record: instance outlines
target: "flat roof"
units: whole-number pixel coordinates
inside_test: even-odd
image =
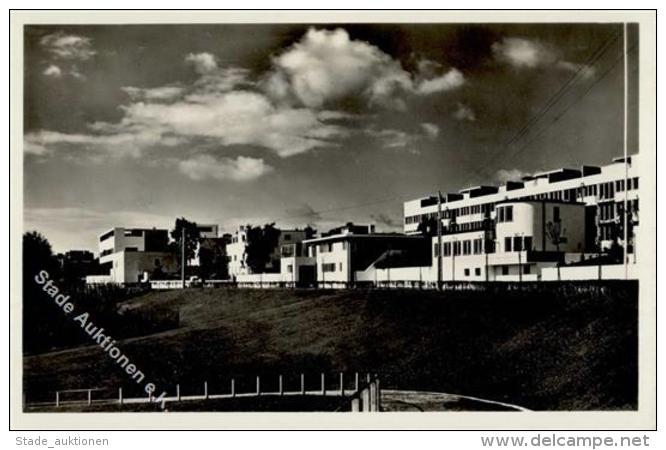
[[[494,203],[497,204],[507,204],[512,203],[510,204],[521,203],[542,203],[557,204],[561,204],[577,206],[586,206],[586,203],[582,202],[574,202],[561,200],[551,199],[545,199],[541,200],[535,199],[534,200],[530,199],[516,199],[512,200],[509,199],[500,201]]]
[[[549,178],[550,175],[561,174],[576,174],[578,175],[569,179],[553,180],[552,183],[557,183],[567,181],[577,178],[584,178],[588,176],[592,176],[599,175],[602,171],[604,167],[609,167],[615,164],[624,162],[624,157],[615,157],[610,164],[604,166],[588,165],[582,165],[580,169],[562,168],[535,173],[521,177],[522,182],[518,180],[508,182],[501,185],[497,186],[498,189],[511,183],[522,183],[528,181],[532,181],[539,178]],[[405,204],[422,200],[437,197],[431,194],[402,202]],[[484,185],[465,188],[458,192],[465,193],[484,187]],[[628,155],[628,162],[631,163],[632,157],[635,158],[640,154],[637,153]],[[447,200],[450,202],[455,202],[463,199]],[[446,198],[448,194],[443,194],[443,197]],[[516,189],[506,189],[509,190],[518,190]]]
[[[424,237],[417,235],[409,235],[398,233],[372,233],[370,234],[339,234],[315,238],[305,240],[301,241],[306,244],[313,243],[335,240],[359,239],[370,238],[388,238],[411,239],[419,239]]]

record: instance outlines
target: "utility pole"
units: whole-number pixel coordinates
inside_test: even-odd
[[[182,284],[181,286],[184,290],[185,286],[185,263],[186,259],[185,254],[185,227],[184,224],[181,230],[181,282]]]
[[[623,140],[624,164],[625,168],[624,187],[623,224],[623,238],[624,242],[623,249],[623,259],[625,279],[628,279],[628,259],[627,255],[628,245],[628,216],[627,212],[628,178],[628,97],[628,88],[627,33],[627,22],[623,23],[623,52],[624,56],[623,60],[624,78],[624,100],[623,117],[624,121]],[[637,250],[634,247],[634,252]]]
[[[441,191],[438,191],[437,196],[437,203],[438,207],[437,212],[437,246],[438,250],[437,255],[437,289],[442,291],[442,283],[443,279],[442,274],[443,265],[442,256],[443,251],[442,246],[442,201]]]
[[[522,236],[520,241],[521,245],[518,248],[518,255],[519,275],[519,284],[523,285],[522,284],[522,259],[521,255],[522,251]]]
[[[458,241],[457,238],[454,238],[451,243],[452,245],[451,251],[452,259],[452,282],[455,282],[455,261],[457,246]]]

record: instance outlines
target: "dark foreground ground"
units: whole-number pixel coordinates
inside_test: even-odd
[[[441,392],[479,397],[518,405],[535,410],[608,410],[637,409],[637,284],[632,282],[605,283],[601,291],[587,284],[542,284],[514,292],[501,288],[488,292],[374,291],[251,290],[201,289],[149,293],[125,302],[118,307],[135,312],[170,309],[179,313],[180,326],[158,333],[121,340],[120,347],[159,389],[173,395],[176,383],[181,384],[181,395],[200,394],[205,380],[211,393],[227,393],[231,376],[237,378],[237,391],[252,391],[256,374],[263,377],[262,388],[275,389],[278,374],[283,374],[286,389],[298,389],[300,373],[306,373],[307,389],[317,389],[323,371],[332,390],[337,384],[337,372],[344,371],[346,383],[352,383],[353,372],[378,372],[384,389]],[[120,386],[127,396],[142,394],[126,375],[98,346],[84,346],[24,357],[24,390],[27,401],[53,401],[55,389],[102,388],[99,395],[113,397]],[[311,410],[295,401],[281,410]],[[336,410],[337,404],[325,404],[320,410]],[[230,406],[211,405],[209,410],[226,410]],[[451,409],[465,409],[465,402],[459,402]],[[261,402],[261,410],[272,410]]]

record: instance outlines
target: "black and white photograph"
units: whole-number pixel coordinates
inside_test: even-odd
[[[317,428],[325,416],[343,428],[406,428],[392,415],[436,429],[482,428],[499,416],[493,428],[555,427],[539,413],[558,413],[564,428],[591,427],[575,418],[577,413],[605,413],[617,419],[597,426],[635,429],[655,427],[656,180],[655,112],[648,105],[656,94],[655,12],[639,12],[563,20],[514,12],[492,21],[488,15],[435,13],[343,15],[321,12],[307,18],[288,12],[236,18],[220,10],[193,22],[174,14],[153,20],[127,10],[118,20],[101,11],[90,17],[54,13],[51,21],[25,12],[10,36],[20,43],[16,73],[18,135],[11,146],[12,176],[12,258],[12,408],[24,423],[47,429],[86,427],[107,412],[114,420],[95,428],[163,428],[227,428],[229,417],[245,417],[245,428],[273,428],[255,417],[283,418],[288,428]]]

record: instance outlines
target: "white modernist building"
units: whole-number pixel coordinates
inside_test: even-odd
[[[358,273],[364,274],[375,264],[392,260],[396,262],[426,261],[429,257],[428,240],[418,235],[407,235],[396,233],[380,233],[375,231],[374,225],[356,225],[349,223],[344,226],[329,231],[316,238],[303,241],[309,247],[309,255],[314,258],[316,266],[316,279],[321,287],[346,287],[355,285],[361,282],[373,281]]]
[[[123,284],[147,281],[153,274],[175,272],[177,268],[177,264],[173,255],[167,251],[168,237],[168,231],[163,229],[128,228],[116,227],[103,233],[99,237],[99,260],[102,270],[106,271],[105,275],[88,276],[86,280],[88,284],[107,283],[114,283]]]
[[[247,264],[247,256],[246,249],[248,242],[249,226],[240,226],[238,230],[231,236],[231,242],[227,244],[227,255],[229,259],[229,275],[233,278],[243,275],[249,275],[253,274],[252,270]],[[279,273],[281,269],[281,255],[282,247],[286,245],[299,243],[306,239],[308,233],[306,230],[292,229],[278,229],[279,234],[277,244],[273,250],[270,260],[262,273]]]
[[[496,204],[507,201],[530,200],[568,202],[576,202],[585,204],[586,224],[586,250],[596,249],[598,244],[605,249],[609,248],[617,231],[618,224],[622,222],[625,193],[627,197],[627,209],[634,235],[638,234],[639,218],[639,194],[638,155],[631,155],[627,162],[628,181],[625,187],[625,165],[624,158],[615,158],[612,164],[603,167],[593,166],[584,166],[579,169],[570,169],[564,168],[524,177],[520,180],[510,181],[500,186],[477,186],[442,195],[442,207],[445,227],[452,227],[459,231],[470,231],[483,228],[483,222],[494,214]],[[404,231],[408,234],[417,233],[420,223],[437,217],[438,205],[437,196],[428,196],[404,202]],[[630,240],[629,251],[633,248]]]

